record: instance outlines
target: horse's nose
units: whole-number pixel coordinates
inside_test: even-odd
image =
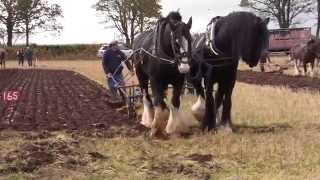
[[[190,66],[188,62],[188,58],[187,57],[183,57],[181,60],[181,62],[179,66],[178,67],[179,72],[183,74],[185,74],[189,72],[190,72]]]
[[[180,73],[185,74],[190,72],[190,68],[189,64],[183,64],[179,65],[178,69]]]

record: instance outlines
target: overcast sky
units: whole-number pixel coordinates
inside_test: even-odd
[[[105,28],[106,25],[100,23],[102,19],[98,17],[96,11],[91,7],[98,0],[47,0],[51,3],[57,3],[63,8],[64,17],[60,20],[64,27],[64,28],[59,36],[54,36],[50,33],[39,33],[32,35],[30,41],[37,44],[58,44],[91,43],[105,43],[111,41],[116,37],[117,33],[115,29]],[[241,0],[162,0],[161,4],[163,8],[162,12],[165,16],[169,11],[180,9],[184,21],[187,21],[191,15],[193,18],[193,23],[192,32],[198,32],[203,31],[211,17],[219,15],[225,15],[233,11],[242,10],[238,5]]]

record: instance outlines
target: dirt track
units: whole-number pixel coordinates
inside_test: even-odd
[[[132,136],[141,135],[142,127],[135,122],[129,120],[125,112],[119,112],[109,106],[106,102],[106,98],[105,89],[101,86],[81,75],[70,71],[52,70],[22,70],[10,69],[0,71],[0,92],[15,91],[19,91],[19,96],[18,101],[8,101],[0,100],[0,130],[9,128],[17,130],[47,130],[51,131],[60,130],[89,130],[87,131],[100,129],[104,136]]]
[[[320,90],[320,79],[318,78],[314,78],[303,76],[291,76],[283,74],[279,72],[265,73],[250,71],[238,71],[238,75],[237,80],[240,82],[244,82],[244,83],[261,85],[280,86],[287,87],[295,91],[300,90],[307,90],[315,92],[319,92]]]

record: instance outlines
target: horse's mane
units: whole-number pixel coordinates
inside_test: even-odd
[[[166,19],[171,19],[177,21],[182,21],[182,17],[180,13],[176,11],[173,11],[169,13],[166,17]]]
[[[176,21],[182,22],[180,21],[182,21],[182,17],[180,13],[175,11],[170,12],[166,17],[161,16],[158,20],[157,22],[158,22],[156,26],[165,21],[166,22],[168,22],[169,19]]]
[[[216,28],[223,33],[230,39],[233,41],[231,45],[232,45],[234,54],[236,50],[238,56],[247,57],[252,57],[252,53],[258,53],[258,51],[263,49],[252,49],[253,44],[243,42],[257,42],[261,43],[266,47],[268,43],[268,31],[263,23],[262,19],[254,14],[249,12],[239,12],[233,12],[226,16],[221,19],[221,20],[217,22]],[[250,64],[254,64],[257,62],[248,62],[253,60],[250,58],[242,59]],[[252,32],[259,32],[258,34]],[[257,36],[253,36],[254,33]],[[227,47],[222,47],[225,48]]]

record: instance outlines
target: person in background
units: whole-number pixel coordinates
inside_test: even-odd
[[[7,53],[5,49],[4,48],[0,48],[0,67],[3,68],[1,67],[5,68],[5,67],[6,61],[5,63],[6,59],[6,55]]]
[[[102,60],[102,65],[107,78],[107,81],[108,87],[111,93],[111,98],[115,98],[119,97],[117,92],[119,84],[120,85],[124,85],[122,71],[123,69],[122,62],[124,62],[131,73],[133,72],[133,68],[129,61],[125,61],[127,57],[125,55],[119,48],[118,45],[118,41],[113,41],[109,44],[109,48],[104,52]],[[122,92],[120,90],[120,95],[123,96]]]
[[[32,66],[33,56],[33,52],[31,48],[29,47],[27,47],[25,51],[25,58],[26,58],[28,62],[28,66],[31,67]]]
[[[22,48],[20,48],[17,50],[17,54],[18,66],[22,65],[21,66],[23,67],[24,63],[24,53]]]

